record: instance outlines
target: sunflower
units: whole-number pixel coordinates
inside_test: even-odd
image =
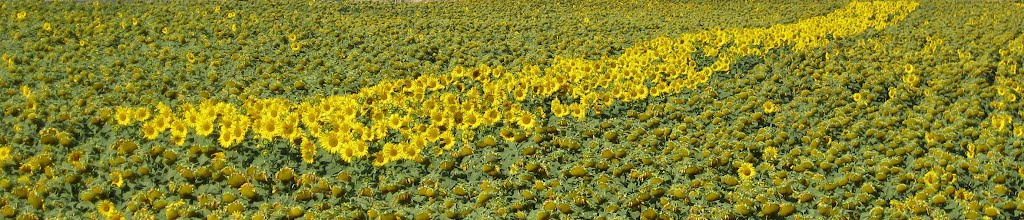
[[[404,124],[402,118],[396,114],[393,114],[386,118],[387,124],[387,126],[392,129],[396,129],[401,128]]]
[[[115,205],[110,201],[106,200],[102,200],[97,203],[97,209],[99,213],[105,217],[109,217],[116,213],[117,211]]]
[[[84,161],[85,155],[83,151],[81,150],[74,150],[69,153],[67,157],[67,163],[68,163],[77,168],[84,165]],[[2,154],[3,149],[0,149],[0,154]],[[0,165],[4,162],[0,161]],[[1,158],[4,155],[0,155]]]
[[[451,131],[447,131],[443,133],[442,133],[440,137],[440,142],[443,143],[442,148],[447,150],[448,149],[452,149],[455,145],[455,138]]]
[[[912,73],[908,73],[902,77],[901,78],[904,83],[911,87],[916,87],[920,79],[917,75]]]
[[[428,143],[427,137],[424,136],[426,135],[416,135],[412,137],[410,141],[411,145],[417,148],[419,148],[421,149],[427,146],[429,142]]]
[[[160,133],[154,124],[154,123],[150,122],[148,123],[144,123],[142,126],[142,134],[145,139],[150,140],[155,140],[158,136],[159,138],[159,133]]]
[[[516,118],[518,119],[517,123],[523,128],[528,129],[532,129],[536,124],[536,119],[535,119],[533,114],[528,112],[523,112]]]
[[[310,110],[302,112],[302,121],[306,126],[313,124],[318,123],[320,116],[320,112],[316,110],[314,108]]]
[[[395,159],[403,159],[410,160],[415,159],[419,152],[419,147],[415,146],[414,147],[415,143],[411,142],[408,143],[402,144],[398,146],[399,154],[397,158]]]
[[[474,128],[478,127],[481,123],[481,119],[480,121],[478,114],[474,111],[472,110],[468,110],[470,111],[464,112],[462,118],[463,118],[461,128],[465,129],[466,128]]]
[[[175,121],[171,123],[170,130],[172,136],[187,136],[188,132],[188,128],[184,122],[180,120],[175,120]]]
[[[169,121],[171,120],[172,116],[157,115],[151,122],[156,130],[157,130],[157,133],[160,133],[170,128],[170,124]]]
[[[742,180],[749,180],[753,178],[757,174],[757,170],[755,169],[751,163],[747,163],[743,162],[745,163],[741,163],[737,171]]]
[[[278,122],[272,118],[265,117],[257,121],[259,122],[257,124],[258,126],[257,133],[259,137],[263,139],[270,140],[274,138],[277,134],[278,130],[277,131],[278,125],[277,127]]]
[[[11,160],[11,157],[13,150],[12,148],[8,146],[3,146],[5,147],[0,147],[0,165],[2,165]]]
[[[500,131],[500,136],[505,140],[509,142],[511,142],[515,140],[515,135],[514,130],[510,127],[503,127]]]
[[[297,140],[300,138],[302,133],[299,128],[299,121],[296,115],[292,115],[287,117],[284,123],[279,123],[282,125],[278,129],[283,137],[290,141]]]
[[[224,148],[228,148],[233,145],[233,141],[231,129],[228,125],[221,124],[220,128],[221,132],[219,135],[218,140],[219,145]]]
[[[778,155],[778,149],[774,147],[767,147],[763,150],[762,157],[763,159],[767,161],[772,161],[777,159]]]
[[[435,126],[431,126],[425,129],[427,130],[424,133],[423,137],[425,137],[426,141],[431,142],[436,142],[440,138],[441,132],[439,127]]]
[[[194,111],[187,111],[183,113],[185,126],[186,125],[192,127],[194,127],[199,122],[200,118],[198,113]]]
[[[213,133],[214,127],[214,122],[212,118],[203,118],[205,119],[200,119],[195,126],[196,132],[198,134],[205,137],[211,135],[209,134]]]
[[[448,120],[447,120],[445,112],[439,108],[438,109],[430,110],[430,115],[429,117],[431,121],[434,125],[445,125]]]
[[[461,66],[455,66],[457,67],[453,68],[451,76],[455,78],[461,78],[465,76],[466,72],[466,70]]]
[[[171,143],[177,146],[183,146],[185,141],[187,137],[187,135],[180,135],[172,134],[170,137],[170,139]]]
[[[933,170],[928,172],[923,176],[922,182],[926,184],[926,186],[933,188],[935,188],[939,182],[939,177],[938,173]]]
[[[574,103],[569,106],[569,113],[578,120],[582,120],[586,118],[586,108],[580,103]]]
[[[550,110],[556,117],[560,117],[560,118],[568,115],[569,114],[569,110],[564,106],[558,98],[556,98],[551,101],[550,106]]]
[[[338,154],[342,149],[342,142],[339,135],[334,132],[326,133],[320,142],[321,148],[322,148],[331,153]]]
[[[247,122],[243,124],[237,125],[232,128],[232,142],[237,143],[241,143],[245,138],[248,131],[248,127]]]
[[[301,155],[303,162],[308,163],[306,164],[311,164],[314,162],[316,155],[317,151],[316,147],[311,140],[310,141],[307,137],[303,136],[300,140],[301,140],[300,147]]]
[[[386,158],[382,153],[378,153],[376,157],[374,159],[372,163],[374,166],[379,167],[380,167],[388,163],[389,158]]]
[[[130,108],[122,107],[118,107],[115,111],[115,115],[117,122],[118,125],[122,126],[126,126],[132,123],[133,123],[132,112]]]
[[[356,154],[356,150],[352,147],[348,145],[345,145],[341,150],[340,155],[342,159],[343,160],[347,163],[351,163]]]
[[[144,107],[141,107],[134,110],[134,120],[139,122],[148,120],[151,117],[149,109]]]
[[[157,115],[160,116],[164,117],[168,117],[168,118],[173,116],[173,112],[171,108],[164,103],[163,102],[159,102],[156,106],[157,111]]]
[[[385,143],[382,147],[381,151],[385,157],[389,160],[397,159],[400,156],[401,150],[400,151],[401,146],[397,144],[389,143]]]
[[[356,158],[365,157],[369,154],[369,150],[368,146],[366,142],[357,141],[353,141],[348,143],[349,147],[353,149],[354,151],[354,155]]]
[[[112,172],[111,171],[110,176],[111,184],[116,187],[119,188],[123,187],[124,183],[125,183],[124,178],[124,177],[120,172],[116,171]]]
[[[771,101],[766,101],[762,106],[764,112],[769,114],[777,112],[778,110],[777,106]]]
[[[966,157],[970,159],[973,159],[976,155],[976,146],[972,143],[968,143],[967,146],[967,150],[965,154]]]
[[[525,100],[527,95],[525,89],[521,88],[517,88],[513,90],[513,98],[517,101],[523,101]]]

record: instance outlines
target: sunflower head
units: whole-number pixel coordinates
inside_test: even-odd
[[[569,110],[570,114],[578,120],[582,120],[586,118],[586,109],[582,104],[578,103],[574,103],[569,106]]]
[[[517,122],[519,125],[525,129],[532,129],[536,124],[536,120],[533,115],[533,114],[526,112],[524,112],[517,117],[518,121]]]
[[[428,142],[436,142],[440,138],[441,132],[439,127],[435,126],[431,126],[425,129],[427,130],[424,132],[424,136]]]
[[[129,125],[134,122],[133,119],[133,113],[130,108],[122,107],[118,107],[115,111],[115,117],[118,125],[122,126],[126,126]]]
[[[178,146],[183,146],[187,137],[187,135],[178,135],[172,134],[170,137],[170,142],[175,145]]]
[[[737,171],[737,172],[741,178],[745,180],[749,180],[756,176],[757,172],[757,171],[751,163],[749,163],[743,162],[745,163],[741,163]]]
[[[97,203],[97,210],[102,216],[107,217],[111,216],[117,211],[115,206],[111,201],[107,200],[102,200]]]
[[[345,145],[340,151],[340,152],[339,156],[347,163],[351,163],[354,157],[355,158],[356,156],[356,151],[352,146],[348,145]]]
[[[933,170],[925,174],[922,180],[928,187],[936,187],[940,179],[938,173]]]
[[[139,107],[134,110],[134,120],[137,121],[145,121],[149,119],[151,115],[149,109],[144,107]]]
[[[7,146],[2,146],[4,147],[0,147],[0,164],[3,164],[11,160],[11,158],[13,150],[11,147]]]
[[[221,132],[219,135],[218,140],[217,140],[219,145],[224,148],[228,148],[232,146],[233,144],[233,140],[231,132],[231,128],[226,126],[226,125],[221,124]]]
[[[771,161],[777,159],[778,155],[778,149],[774,147],[766,147],[763,151],[762,158],[764,158],[764,160]]]
[[[774,113],[778,111],[778,106],[777,108],[776,104],[771,101],[766,101],[762,106],[764,112],[767,113]]]
[[[214,122],[212,118],[205,118],[198,121],[195,128],[196,129],[196,133],[200,135],[205,137],[211,135],[214,129]]]
[[[310,164],[314,162],[317,151],[317,149],[313,142],[306,137],[302,137],[301,139],[300,148],[302,159],[305,163]]]
[[[462,114],[462,126],[460,127],[467,128],[474,128],[478,127],[481,123],[481,121],[478,115],[475,111],[470,110]]]
[[[124,179],[124,177],[120,172],[116,171],[110,173],[110,180],[112,185],[118,188],[124,187],[123,186],[125,182]]]
[[[153,123],[144,123],[142,127],[142,134],[145,139],[150,140],[154,140],[159,136],[159,132],[157,126]]]
[[[973,159],[976,155],[976,146],[972,143],[968,143],[967,146],[967,151],[965,152],[965,156],[968,158]]]

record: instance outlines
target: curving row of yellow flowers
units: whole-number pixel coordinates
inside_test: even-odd
[[[240,108],[224,102],[205,101],[197,105],[186,104],[175,110],[162,104],[155,107],[157,112],[151,115],[148,107],[121,107],[116,110],[117,123],[123,127],[141,123],[141,136],[152,141],[169,131],[169,140],[176,145],[183,145],[190,134],[208,136],[215,134],[220,146],[227,148],[234,147],[250,137],[260,141],[286,140],[299,147],[304,161],[312,163],[318,147],[347,161],[374,155],[373,163],[379,166],[398,160],[413,159],[434,145],[437,153],[452,149],[458,141],[469,145],[477,128],[498,124],[514,125],[527,131],[536,127],[550,116],[584,120],[588,114],[601,114],[601,106],[612,105],[616,102],[633,102],[695,88],[709,79],[714,72],[727,72],[737,59],[748,56],[761,56],[773,49],[787,46],[801,52],[828,44],[830,40],[856,35],[870,28],[882,29],[901,20],[917,7],[918,3],[909,1],[888,1],[884,2],[854,2],[829,14],[804,20],[793,24],[781,24],[763,28],[743,28],[705,31],[672,38],[662,37],[635,45],[620,56],[593,60],[557,58],[549,68],[529,66],[517,71],[482,64],[474,67],[457,67],[449,74],[428,74],[417,78],[385,81],[352,94],[316,98],[306,102],[292,103],[284,99],[247,99]],[[698,67],[694,54],[712,58],[716,61],[705,67]],[[764,111],[770,113],[776,111],[774,104],[766,103]],[[502,136],[513,141],[517,135],[507,130]],[[371,152],[370,147],[374,143],[382,143],[378,151]]]

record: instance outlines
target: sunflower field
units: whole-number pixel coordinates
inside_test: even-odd
[[[786,219],[1024,219],[1024,99],[1024,3],[1008,1],[868,1],[554,0],[496,1],[444,0],[413,3],[370,1],[2,1],[0,7],[0,219]]]

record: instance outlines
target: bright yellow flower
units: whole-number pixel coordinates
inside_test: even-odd
[[[135,121],[139,121],[139,122],[148,120],[150,117],[150,113],[149,109],[144,107],[141,107],[136,109],[135,108],[134,113]]]
[[[556,98],[551,101],[550,106],[550,111],[557,117],[564,117],[568,115],[570,113],[566,106],[562,104],[560,100]]]
[[[767,161],[773,161],[777,159],[778,155],[778,149],[774,147],[766,147],[763,151],[762,158]]]
[[[312,164],[315,160],[317,149],[313,142],[306,137],[301,137],[300,150],[303,162],[308,164]]]
[[[745,162],[740,164],[740,166],[737,171],[741,179],[745,180],[749,180],[756,176],[757,172],[757,171],[751,163],[745,163]]]
[[[586,114],[587,112],[585,107],[583,107],[583,104],[579,103],[574,103],[569,106],[569,110],[570,114],[578,120],[582,120],[586,118]]]
[[[130,108],[120,107],[118,107],[115,111],[115,117],[118,124],[118,125],[122,126],[126,126],[132,123],[133,123],[132,112]]]
[[[122,174],[119,172],[115,171],[110,173],[111,183],[113,185],[118,188],[119,188],[123,187],[124,183],[124,178]]]
[[[158,136],[159,138],[159,132],[155,124],[151,122],[147,123],[142,124],[142,134],[145,139],[150,140],[155,140]]]
[[[10,160],[13,150],[11,147],[7,146],[3,147],[0,147],[0,164],[4,164]]]
[[[523,112],[517,117],[518,121],[517,122],[522,128],[527,129],[533,129],[536,124],[536,119],[535,119],[533,114],[528,112]]]
[[[776,105],[772,102],[770,101],[766,101],[762,106],[764,112],[767,113],[774,113],[778,111],[778,109]]]
[[[938,173],[933,170],[925,174],[922,180],[928,187],[932,187],[932,188],[936,187],[939,182],[939,177]]]
[[[106,200],[102,200],[97,203],[97,211],[102,215],[105,217],[108,217],[112,215],[117,212],[115,205],[110,201]]]

